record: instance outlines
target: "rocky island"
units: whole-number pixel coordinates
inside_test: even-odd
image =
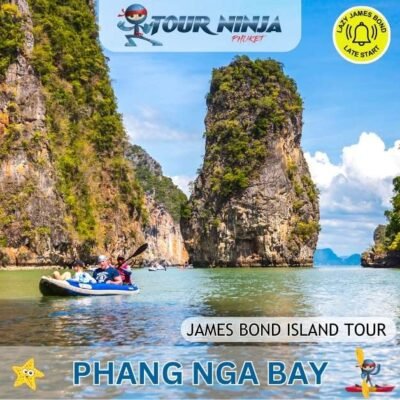
[[[301,147],[303,103],[294,81],[284,74],[282,65],[272,60],[260,60],[252,61],[247,57],[238,57],[228,66],[213,71],[210,91],[207,98],[206,139],[204,163],[194,184],[192,193],[182,221],[183,234],[191,260],[197,266],[312,266],[319,230],[319,210],[318,193],[310,175]]]
[[[166,259],[171,262],[184,262],[187,258],[179,229],[180,204],[187,198],[159,172],[155,182],[149,162],[143,166],[134,162],[133,151],[128,142],[110,82],[107,63],[98,40],[98,31],[92,1],[76,0],[65,3],[49,1],[16,0],[0,3],[0,261],[2,265],[33,265],[62,264],[78,257],[90,262],[90,256],[99,252],[130,254],[135,247],[147,240],[151,243],[148,257]],[[149,184],[134,175],[144,177],[144,168],[148,168],[148,178],[159,185],[155,198],[148,194]],[[165,234],[176,232],[162,244]]]
[[[145,192],[145,204],[149,217],[147,223],[142,227],[146,242],[150,245],[146,255],[146,259],[163,259],[173,264],[177,264],[182,265],[188,261],[188,256],[182,236],[180,226],[181,214],[181,210],[187,202],[187,197],[173,182],[171,178],[164,176],[161,165],[155,160],[142,148],[136,145],[130,145],[127,150],[126,155],[134,167],[137,179]]]
[[[109,251],[129,249],[140,240],[140,223],[145,212],[141,190],[134,177],[132,168],[124,157],[126,138],[108,75],[108,68],[97,39],[98,30],[92,10],[87,1],[76,1],[65,4],[43,1],[18,0],[1,4],[1,40],[3,49],[9,56],[5,65],[3,54],[0,82],[0,111],[1,115],[0,160],[0,231],[3,259],[7,258],[11,264],[31,263],[35,264],[58,263],[76,256],[84,257],[92,251],[101,250]]]
[[[288,266],[311,265],[319,230],[318,193],[312,181],[300,146],[302,126],[302,102],[294,81],[285,75],[280,64],[272,60],[251,61],[248,57],[238,57],[227,67],[214,70],[207,102],[205,159],[190,200],[162,173],[160,165],[141,148],[129,144],[110,81],[107,61],[101,49],[92,1],[78,0],[62,3],[49,1],[17,0],[0,4],[0,264],[5,265],[42,265],[66,263],[77,257],[90,261],[93,254],[104,252],[109,254],[128,253],[145,241],[150,243],[148,256],[182,264],[190,257],[197,266]]]
[[[388,225],[379,225],[374,232],[374,242],[373,246],[362,254],[361,263],[363,267],[386,268],[400,268],[400,177],[396,177],[393,182],[394,186],[394,195],[392,199],[393,208],[385,213],[388,220]]]
[[[361,254],[353,254],[349,256],[338,256],[332,249],[328,248],[322,249],[317,249],[314,254],[314,265],[317,266],[359,266],[360,264]]]

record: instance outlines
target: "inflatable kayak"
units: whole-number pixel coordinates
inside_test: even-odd
[[[98,296],[121,295],[133,295],[139,293],[139,288],[135,285],[125,285],[103,284],[98,283],[94,284],[79,283],[79,282],[72,280],[58,280],[47,277],[42,277],[39,284],[40,292],[45,296]]]
[[[385,385],[381,386],[375,387],[371,387],[369,391],[372,393],[383,393],[390,392],[394,390],[395,386]],[[347,392],[362,392],[362,387],[358,385],[354,385],[356,386],[350,386],[345,388]]]

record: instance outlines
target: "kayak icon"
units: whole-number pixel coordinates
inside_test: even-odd
[[[355,352],[357,363],[356,367],[360,368],[361,372],[361,385],[357,384],[353,386],[349,386],[344,389],[348,392],[357,393],[357,392],[362,393],[363,397],[368,399],[370,397],[370,393],[383,393],[392,392],[395,388],[395,386],[389,385],[373,385],[371,376],[375,376],[379,374],[381,369],[381,365],[377,363],[370,359],[365,359],[364,352],[362,348],[356,348]]]

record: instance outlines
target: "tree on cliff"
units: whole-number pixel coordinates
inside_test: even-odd
[[[183,231],[193,264],[200,266],[245,266],[311,265],[319,230],[319,216],[318,193],[312,180],[300,145],[301,139],[303,103],[295,82],[284,73],[283,65],[274,60],[251,60],[248,56],[235,57],[231,65],[213,70],[210,91],[207,98],[208,113],[205,120],[206,128],[204,136],[206,140],[204,161],[193,187],[193,191],[187,207],[184,208]]]
[[[391,202],[392,202],[393,208],[392,210],[386,211],[385,215],[388,219],[388,224],[386,228],[386,237],[388,244],[389,250],[395,250],[400,251],[400,176],[393,179],[394,189],[394,195]]]
[[[15,252],[23,248],[31,262],[54,262],[78,255],[83,256],[93,251],[123,251],[141,240],[141,224],[146,218],[143,192],[125,155],[127,138],[109,77],[107,64],[98,39],[98,27],[90,2],[86,0],[17,0],[10,2],[0,1],[0,246],[16,260]]]

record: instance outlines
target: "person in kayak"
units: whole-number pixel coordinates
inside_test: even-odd
[[[364,378],[368,384],[372,387],[373,386],[371,378],[371,375],[377,375],[380,373],[381,365],[376,363],[372,360],[368,359],[365,359],[361,367],[361,377],[364,381]],[[377,385],[375,385],[376,388],[380,387]]]
[[[130,266],[126,263],[125,258],[125,257],[121,255],[117,257],[117,264],[116,268],[122,279],[123,284],[132,285],[132,273],[130,269]]]
[[[88,273],[84,271],[85,267],[85,266],[84,262],[80,260],[75,260],[72,266],[72,267],[75,272],[75,274],[73,278],[72,279],[71,274],[70,272],[66,272],[62,274],[61,275],[59,271],[55,271],[53,274],[53,278],[57,279],[58,280],[71,280],[76,281],[80,283],[96,283],[96,280]]]
[[[111,265],[107,256],[101,255],[98,258],[98,262],[99,268],[96,269],[93,274],[93,278],[99,283],[104,283],[111,284],[122,285],[122,279],[118,271]]]

